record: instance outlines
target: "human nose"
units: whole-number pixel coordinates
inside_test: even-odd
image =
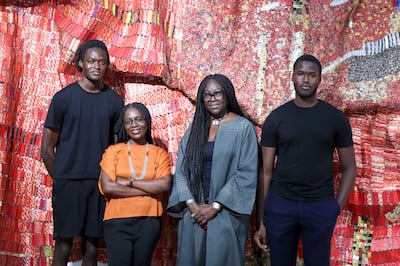
[[[130,126],[133,127],[139,126],[140,124],[138,121],[134,120],[132,120]]]
[[[95,62],[97,61],[93,62],[92,67],[98,69],[100,68],[100,62]]]
[[[216,94],[210,94],[209,97],[209,101],[212,101],[213,99],[216,100]]]
[[[129,127],[135,127],[138,123],[133,120],[127,120],[125,123],[126,126]]]

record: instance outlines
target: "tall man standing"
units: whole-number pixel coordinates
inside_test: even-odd
[[[79,81],[72,83],[55,94],[50,105],[44,127],[42,139],[41,156],[48,171],[53,180],[52,203],[53,211],[55,248],[54,249],[53,265],[67,265],[74,237],[82,237],[82,244],[81,249],[83,265],[97,265],[97,247],[98,239],[102,237],[102,222],[104,211],[104,198],[100,195],[97,184],[100,171],[99,163],[103,152],[107,146],[113,143],[119,128],[116,122],[119,112],[123,105],[123,100],[119,95],[102,82],[110,62],[107,48],[103,42],[98,40],[89,40],[81,45],[76,52],[75,63],[78,71],[82,72],[82,77]]]
[[[275,109],[267,118],[263,126],[261,142],[263,159],[263,168],[262,177],[259,183],[259,193],[257,203],[257,230],[254,235],[254,239],[257,245],[265,251],[269,244],[272,265],[287,266],[296,265],[298,239],[302,239],[304,261],[306,266],[329,266],[330,256],[330,243],[337,218],[347,199],[353,187],[356,175],[356,167],[351,128],[348,120],[342,112],[326,102],[317,98],[317,89],[321,81],[322,66],[318,59],[313,56],[305,54],[297,59],[294,66],[292,79],[296,93],[295,99]],[[336,196],[334,195],[333,172],[333,155],[337,149],[342,176],[339,188]]]

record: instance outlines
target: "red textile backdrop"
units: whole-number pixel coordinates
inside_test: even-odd
[[[79,77],[71,61],[75,50],[83,40],[98,38],[104,41],[109,48],[112,64],[106,81],[128,102],[141,101],[149,107],[154,118],[154,136],[169,152],[175,165],[178,143],[193,114],[197,86],[204,76],[211,73],[223,73],[230,77],[235,85],[239,101],[259,133],[261,125],[270,111],[294,96],[290,78],[293,61],[304,52],[315,54],[323,64],[323,79],[319,96],[346,112],[353,128],[358,170],[356,183],[348,204],[339,218],[332,241],[331,265],[397,265],[400,257],[400,89],[400,9],[398,0],[349,1],[345,0],[283,0],[279,1],[209,0],[185,0],[131,1],[113,0],[23,1],[1,0],[0,5],[0,93],[1,97],[0,132],[0,265],[47,265],[52,259],[52,234],[51,181],[40,158],[41,134],[48,106],[54,93]],[[154,257],[153,265],[173,265],[176,252],[176,220],[165,215],[163,233]],[[255,265],[258,258],[251,240],[251,227],[246,252],[246,265]],[[104,247],[98,256],[100,261],[106,261]],[[74,249],[72,260],[79,260],[79,253]],[[341,177],[337,173],[335,179],[337,184]],[[299,265],[302,256],[299,251]]]

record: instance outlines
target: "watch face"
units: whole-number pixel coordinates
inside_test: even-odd
[[[221,210],[221,205],[219,203],[215,202],[213,202],[212,205],[213,208],[219,211]]]

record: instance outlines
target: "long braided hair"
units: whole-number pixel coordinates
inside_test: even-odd
[[[197,201],[200,199],[200,193],[202,185],[203,167],[204,161],[204,146],[208,141],[210,125],[210,113],[205,107],[203,97],[205,88],[210,79],[215,81],[224,89],[224,97],[226,98],[228,111],[236,113],[237,115],[244,116],[236,98],[234,87],[229,78],[221,74],[213,74],[205,77],[201,82],[198,89],[197,95],[196,108],[186,148],[182,166],[183,166],[183,171],[188,179],[189,187],[193,195]]]

